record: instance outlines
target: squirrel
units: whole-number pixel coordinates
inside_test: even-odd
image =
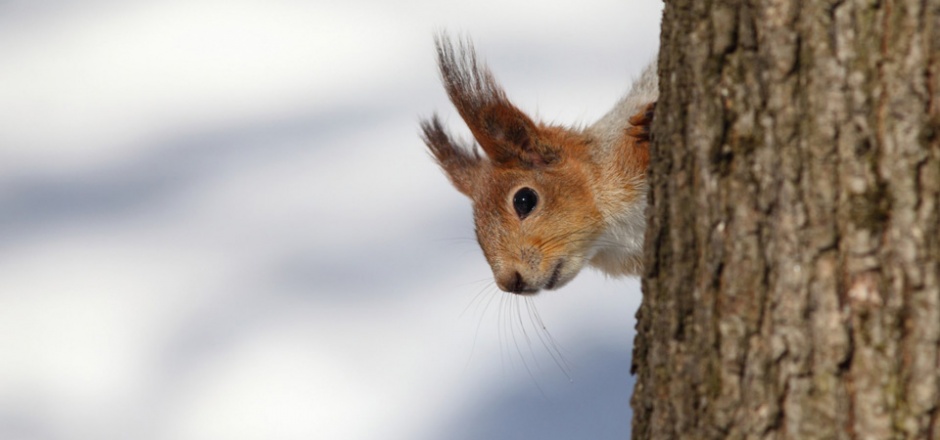
[[[455,44],[444,32],[435,38],[438,65],[445,91],[485,155],[473,145],[466,145],[449,135],[437,115],[421,121],[422,139],[455,188],[472,200],[476,236],[500,290],[517,294],[534,294],[543,289],[556,289],[569,283],[587,264],[611,276],[638,275],[642,270],[650,128],[658,95],[655,61],[650,63],[612,110],[587,128],[571,128],[534,121],[510,102],[486,65],[479,61],[469,38]]]

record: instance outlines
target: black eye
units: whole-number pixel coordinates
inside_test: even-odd
[[[513,198],[513,206],[515,211],[520,219],[521,220],[528,216],[538,203],[538,197],[535,191],[527,187],[525,187],[516,192]]]

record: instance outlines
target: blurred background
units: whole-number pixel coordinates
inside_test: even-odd
[[[544,119],[567,124],[589,124],[610,108],[657,49],[661,1],[381,0],[308,1],[262,0],[5,0],[0,9],[0,440],[82,439],[621,439],[629,437],[630,357],[639,289],[637,280],[610,280],[588,270],[560,291],[545,292],[528,301],[498,291],[474,239],[469,202],[454,190],[430,159],[418,137],[418,119],[439,111],[454,132],[469,136],[443,94],[434,63],[432,35],[441,29],[470,36],[517,106]]]

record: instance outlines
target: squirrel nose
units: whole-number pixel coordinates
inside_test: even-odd
[[[500,279],[497,283],[500,288],[505,291],[517,294],[523,293],[527,290],[528,286],[522,276],[518,271],[515,271]]]

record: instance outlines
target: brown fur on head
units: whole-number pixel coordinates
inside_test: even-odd
[[[604,230],[604,217],[594,198],[602,177],[590,154],[591,137],[582,131],[535,123],[508,100],[488,69],[479,63],[469,41],[455,45],[444,35],[436,39],[439,66],[446,91],[485,154],[481,156],[476,149],[458,144],[446,132],[436,116],[422,123],[424,140],[433,155],[458,190],[472,199],[477,238],[492,269],[497,285],[503,290],[516,293],[534,293],[543,288],[552,289],[569,282],[593,256],[593,244]]]

